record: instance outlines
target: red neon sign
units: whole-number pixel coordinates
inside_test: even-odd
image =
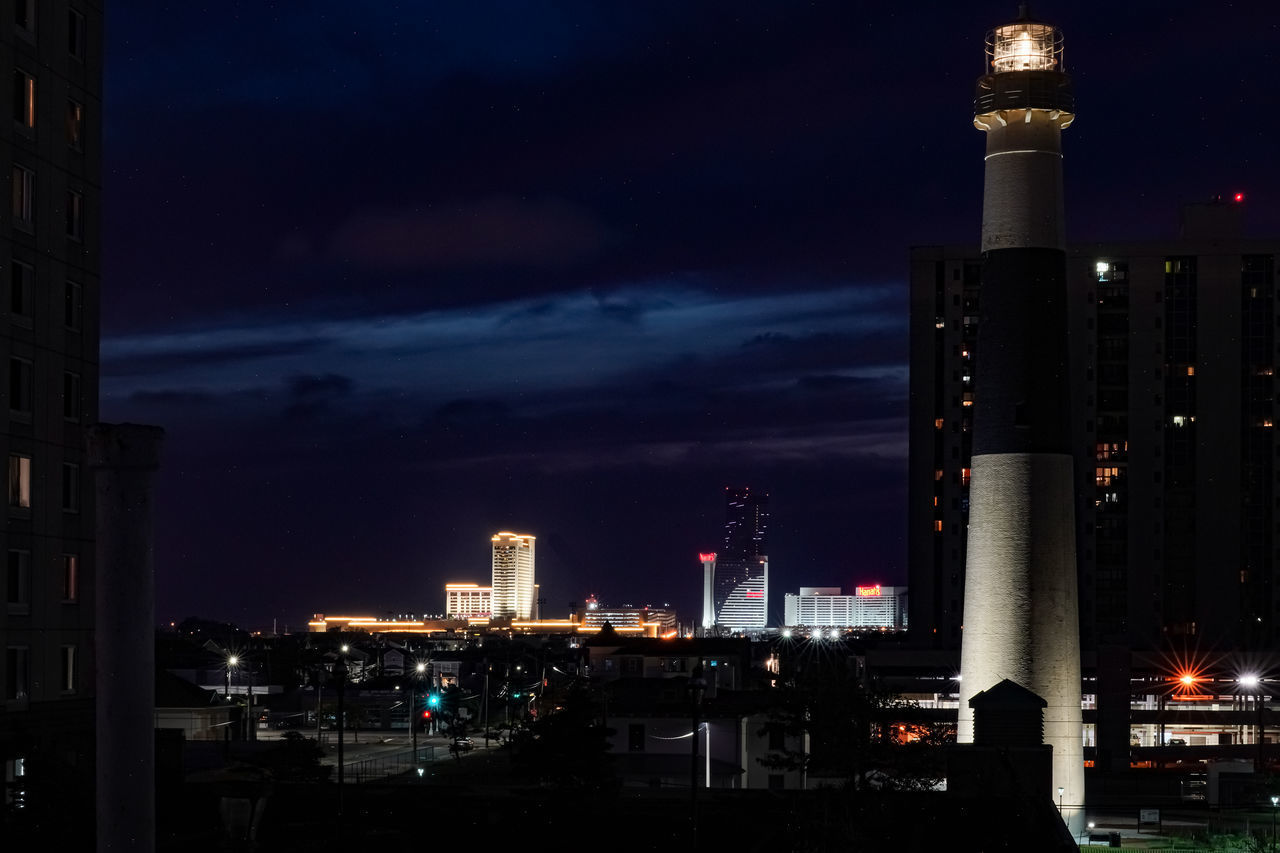
[[[881,594],[881,586],[877,584],[875,585],[861,586],[857,586],[855,592],[856,596],[861,597],[879,597]]]
[[[763,598],[763,592],[757,591],[746,591],[746,597],[751,598]]]
[[[701,562],[710,562],[715,560],[717,555],[717,554],[713,552],[711,553],[700,553],[699,556]]]

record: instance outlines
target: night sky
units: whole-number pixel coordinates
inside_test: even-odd
[[[913,244],[976,243],[980,222],[983,135],[970,125],[973,82],[982,73],[984,31],[1016,17],[1016,3],[694,2],[254,2],[110,4],[106,34],[102,419],[160,424],[168,430],[156,521],[157,617],[165,622],[194,614],[255,627],[300,626],[312,612],[440,612],[445,581],[489,581],[489,535],[504,528],[537,535],[537,572],[550,616],[593,593],[609,604],[672,603],[688,621],[700,611],[700,551],[720,547],[725,485],[748,485],[771,492],[771,609],[798,586],[906,583],[907,252]],[[1280,235],[1277,69],[1280,17],[1269,3],[1034,3],[1034,14],[1062,27],[1081,114],[1064,139],[1069,240],[1171,238],[1181,203],[1242,190],[1252,233]]]

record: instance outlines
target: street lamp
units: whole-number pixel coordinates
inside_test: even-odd
[[[1063,786],[1058,786],[1057,790],[1058,796],[1058,810],[1061,818],[1062,812],[1062,806],[1063,796],[1065,789]]]
[[[226,659],[225,676],[225,687],[224,698],[229,701],[230,696],[231,672],[233,668],[237,666],[239,661],[238,656],[234,654],[230,654]]]
[[[418,757],[417,735],[418,725],[417,719],[416,688],[418,683],[426,670],[426,665],[422,662],[416,663],[414,679],[411,686],[410,719],[410,725],[412,736],[413,760],[416,764]]]

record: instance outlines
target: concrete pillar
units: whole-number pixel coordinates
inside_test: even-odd
[[[101,853],[149,853],[155,849],[155,762],[154,749],[155,659],[152,475],[158,468],[163,431],[160,427],[129,424],[96,424],[88,428],[88,464],[95,474],[96,494],[96,746],[97,850]]]

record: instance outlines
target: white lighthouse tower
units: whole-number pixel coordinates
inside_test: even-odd
[[[1028,19],[1024,5],[1018,21],[992,29],[986,39],[986,68],[976,87],[974,124],[987,133],[982,238],[983,265],[976,360],[973,453],[961,661],[959,742],[973,742],[973,721],[967,700],[1007,678],[1045,699],[1044,740],[1053,747],[1052,796],[1074,833],[1083,821],[1084,786],[1074,498],[1070,427],[1061,132],[1071,124],[1076,110],[1071,82],[1064,70],[1062,34],[1051,25]]]

